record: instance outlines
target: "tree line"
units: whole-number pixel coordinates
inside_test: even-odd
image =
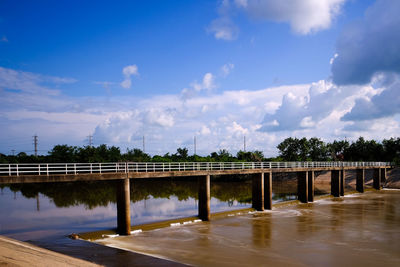
[[[213,152],[206,156],[190,155],[187,148],[178,148],[176,153],[152,156],[137,148],[129,149],[123,154],[119,147],[103,145],[96,146],[87,146],[81,147],[65,145],[56,145],[49,151],[47,155],[29,155],[24,152],[14,155],[8,155],[0,154],[0,163],[61,163],[66,162],[70,163],[79,162],[119,162],[123,161],[144,162],[180,162],[184,161],[191,162],[213,162],[272,161],[388,161],[400,163],[400,138],[395,138],[385,139],[381,142],[373,140],[365,140],[362,136],[352,143],[346,140],[335,141],[327,143],[316,137],[310,138],[294,138],[290,137],[285,139],[277,146],[279,153],[278,157],[265,158],[262,151],[240,151],[233,155],[227,150],[223,149]]]

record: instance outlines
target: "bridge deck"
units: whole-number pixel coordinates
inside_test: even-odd
[[[131,172],[120,171],[96,173],[69,173],[63,174],[59,173],[29,174],[25,172],[18,175],[0,176],[0,184],[27,183],[61,182],[86,181],[116,180],[128,178],[133,179],[155,178],[178,177],[200,176],[209,175],[237,175],[263,173],[291,172],[314,171],[347,170],[365,169],[390,168],[390,166],[388,165],[381,164],[377,166],[338,166],[316,167],[301,167],[279,168],[264,168],[242,169],[224,169],[214,170],[210,169],[198,170],[172,171],[161,171],[148,169],[148,171]]]

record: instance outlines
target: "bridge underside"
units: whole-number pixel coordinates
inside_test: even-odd
[[[268,169],[270,168],[262,169],[216,170],[185,171],[148,172],[132,172],[126,173],[122,172],[118,172],[83,174],[82,173],[76,174],[69,174],[31,175],[27,174],[16,176],[0,176],[0,184],[31,183],[63,182],[88,181],[115,180],[126,179],[126,178],[133,179],[158,178],[177,177],[193,176],[237,175],[265,173],[279,173],[315,171],[335,171],[365,169],[378,169],[376,167],[368,166],[366,167],[329,167],[307,168],[286,168]],[[378,168],[383,170],[390,167],[378,167]]]

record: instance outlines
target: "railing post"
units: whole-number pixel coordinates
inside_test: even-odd
[[[11,176],[11,164],[9,164],[9,176]]]
[[[38,164],[38,174],[41,175],[40,166],[40,164]]]
[[[102,173],[101,164],[100,162],[99,164],[99,169],[100,173]]]
[[[19,171],[18,164],[16,164],[16,171],[18,177],[19,175]]]
[[[92,163],[90,163],[90,172],[92,175]]]
[[[68,167],[66,163],[65,166],[65,174],[68,174]]]
[[[49,176],[49,171],[48,164],[46,164],[46,168],[47,176]]]
[[[76,164],[74,164],[74,173],[76,176]]]

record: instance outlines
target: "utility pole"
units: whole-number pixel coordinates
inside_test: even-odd
[[[194,155],[196,155],[196,136],[194,136]]]
[[[246,136],[244,136],[243,143],[244,152],[246,152]]]
[[[12,156],[15,156],[15,149],[12,149],[11,152],[12,152]]]
[[[38,148],[37,150],[38,142],[38,136],[36,134],[33,136],[34,146],[34,155],[37,156],[37,154]]]
[[[94,136],[90,135],[88,137],[88,141],[90,148],[93,144],[93,137]]]
[[[145,153],[145,137],[143,134],[143,145],[142,143],[143,149],[143,153]]]

